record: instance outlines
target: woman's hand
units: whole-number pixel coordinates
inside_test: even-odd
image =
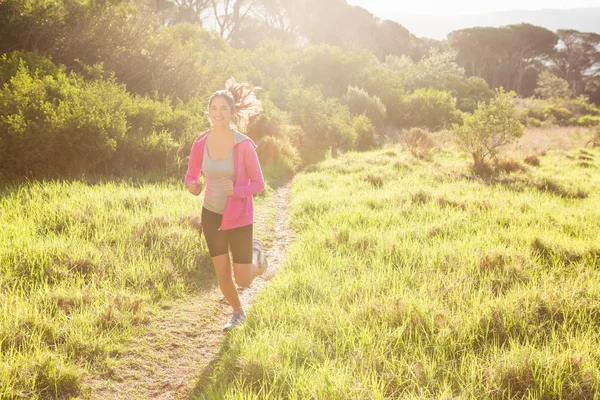
[[[224,190],[229,196],[233,196],[234,193],[233,188],[233,182],[229,179],[227,179],[223,177],[222,180],[222,186]]]
[[[196,196],[200,195],[200,194],[202,190],[202,184],[198,181],[193,181],[189,183],[187,187],[189,192],[193,195]]]

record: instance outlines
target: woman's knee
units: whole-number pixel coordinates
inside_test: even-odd
[[[249,287],[254,279],[254,275],[252,269],[252,264],[234,264],[234,274],[237,285],[241,287]]]

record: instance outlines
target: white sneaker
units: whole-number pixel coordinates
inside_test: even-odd
[[[262,243],[257,240],[253,240],[253,265],[255,265],[255,276],[259,276],[263,275],[266,270],[268,266],[268,262],[264,254]]]
[[[230,321],[226,324],[225,324],[223,329],[225,330],[229,330],[236,327],[241,325],[245,320],[246,316],[245,312],[243,310],[239,311],[233,311],[232,314]]]

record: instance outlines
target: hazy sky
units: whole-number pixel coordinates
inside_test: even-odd
[[[457,15],[512,10],[562,9],[569,8],[600,7],[600,0],[573,0],[569,1],[547,0],[514,0],[492,1],[444,0],[415,0],[409,1],[387,0],[347,0],[349,4],[356,5],[364,8],[373,13],[381,14],[383,12],[397,12],[416,14],[443,15]]]

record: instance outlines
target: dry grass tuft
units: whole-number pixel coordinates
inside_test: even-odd
[[[189,216],[188,219],[189,223],[192,227],[194,229],[199,232],[203,231],[202,230],[202,221],[200,216],[195,215],[193,216]]]
[[[519,171],[525,171],[526,169],[522,164],[515,160],[511,159],[497,159],[494,164],[494,169],[498,172],[502,172],[509,173]]]
[[[413,202],[417,204],[424,204],[430,201],[431,201],[432,197],[431,194],[421,190],[411,196]]]
[[[378,188],[382,187],[384,182],[383,181],[382,177],[375,175],[371,174],[367,174],[363,179],[365,181],[369,183],[373,186]]]
[[[534,183],[534,187],[541,191],[551,193],[559,196],[563,198],[572,199],[583,199],[588,197],[588,193],[580,189],[570,188],[566,188],[557,182],[549,178],[543,178],[538,182]]]
[[[531,156],[527,156],[524,160],[525,163],[532,166],[540,166],[540,161],[538,157],[533,155],[529,155]]]
[[[427,131],[420,128],[412,128],[408,131],[405,131],[400,138],[400,142],[404,148],[406,148],[414,157],[427,160],[431,159],[431,152],[435,147],[435,143],[431,136]]]

